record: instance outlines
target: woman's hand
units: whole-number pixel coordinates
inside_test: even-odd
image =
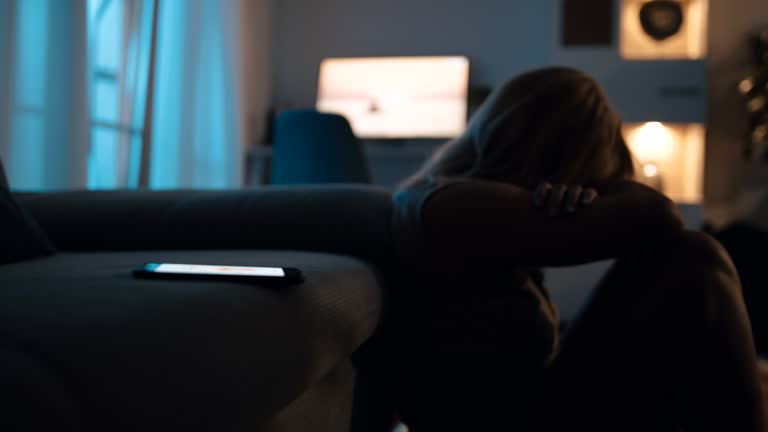
[[[570,213],[574,213],[578,208],[590,206],[598,196],[597,189],[587,187],[587,188],[577,185],[553,184],[546,182],[538,185],[534,193],[534,206],[540,208],[547,208],[550,216],[557,216],[563,212]]]

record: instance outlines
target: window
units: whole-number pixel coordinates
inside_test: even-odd
[[[91,108],[91,145],[88,157],[88,187],[92,189],[138,188],[149,76],[154,0],[88,0],[89,69]]]

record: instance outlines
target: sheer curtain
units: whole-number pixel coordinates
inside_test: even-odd
[[[88,149],[88,129],[86,0],[55,1],[45,0],[0,0],[0,94],[0,154],[5,164],[10,183],[16,189],[34,190],[72,188],[80,188],[86,185],[86,160]]]
[[[88,0],[89,76],[91,95],[91,145],[88,157],[88,187],[92,189],[133,188],[139,186],[139,170],[143,143],[152,47],[153,18],[156,0]]]
[[[240,16],[244,0],[0,0],[0,153],[15,189],[43,190],[87,187],[94,189],[150,187],[155,188],[228,188],[240,186],[243,145],[240,57]]]
[[[244,147],[243,116],[240,97],[241,80],[240,71],[240,17],[243,0],[163,0],[159,5],[157,49],[149,172],[149,186],[153,188],[229,188],[242,186],[242,155]]]

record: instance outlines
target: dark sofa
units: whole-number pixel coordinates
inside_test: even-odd
[[[375,430],[365,417],[377,410],[363,385],[376,379],[370,347],[385,306],[384,277],[390,255],[390,195],[386,190],[361,186],[320,186],[316,187],[277,187],[229,192],[197,191],[152,192],[130,191],[38,193],[17,193],[14,198],[35,218],[58,251],[56,255],[0,266],[0,394],[3,399],[0,430],[103,431],[318,431]],[[305,273],[306,283],[284,289],[221,282],[137,280],[131,277],[131,268],[148,261],[297,267]]]

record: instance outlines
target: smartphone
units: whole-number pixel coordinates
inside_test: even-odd
[[[270,267],[232,266],[224,265],[204,265],[169,263],[156,263],[152,262],[144,264],[133,270],[133,275],[138,278],[169,279],[200,280],[222,280],[277,285],[291,285],[303,282],[304,278],[301,272],[296,268]]]

